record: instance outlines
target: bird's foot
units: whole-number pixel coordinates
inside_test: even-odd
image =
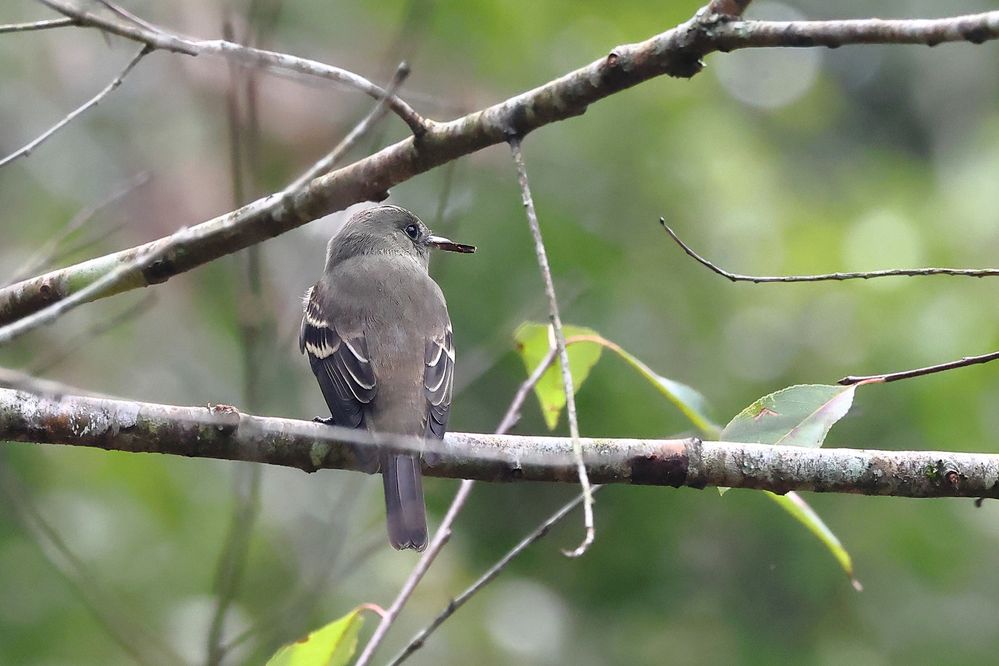
[[[325,425],[334,426],[336,425],[334,421],[332,416],[327,418],[319,417],[317,416],[312,419],[312,421],[317,423],[321,423]]]

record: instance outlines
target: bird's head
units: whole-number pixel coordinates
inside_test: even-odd
[[[427,226],[411,212],[398,206],[384,205],[361,211],[351,216],[337,234],[331,238],[327,250],[327,267],[356,256],[367,254],[399,254],[412,257],[424,266],[428,265],[431,248],[435,248],[447,251],[466,253],[476,252],[474,246],[458,243],[443,237],[433,235]]]

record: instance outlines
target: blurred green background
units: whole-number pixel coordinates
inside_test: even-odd
[[[706,71],[689,81],[661,78],[598,103],[580,117],[530,134],[524,149],[566,322],[593,327],[667,376],[702,390],[722,423],[757,397],[792,383],[830,383],[842,376],[926,365],[999,348],[999,305],[993,281],[944,278],[781,286],[732,284],[698,267],[669,242],[656,221],[661,214],[694,247],[732,271],[778,274],[920,266],[995,266],[999,235],[999,44],[744,51],[708,56]],[[820,543],[758,492],[612,487],[598,497],[596,544],[578,561],[559,555],[583,535],[579,516],[567,520],[443,626],[411,663],[748,663],[868,664],[989,662],[999,649],[999,571],[989,557],[999,543],[999,510],[994,503],[805,495],[850,550],[865,591],[857,593]],[[111,633],[125,633],[141,645],[165,644],[184,662],[204,661],[217,560],[250,465],[4,443],[0,538],[0,664],[132,664]],[[303,293],[321,271],[325,242],[345,217],[338,213],[261,245],[261,300],[246,300],[245,258],[226,258],[157,287],[88,305],[0,351],[0,362],[90,390],[148,401],[192,405],[228,402],[248,411],[243,321],[260,321],[256,412],[303,419],[324,413],[323,399],[295,342]],[[154,52],[110,98],[35,152],[0,171],[0,278],[6,279],[74,215],[143,171],[151,180],[97,216],[60,249],[112,232],[55,262],[63,265],[147,241],[233,209],[225,61]],[[289,0],[281,4],[266,45],[386,80],[403,57],[413,64],[403,95],[428,117],[446,120],[506,98],[689,18],[698,2],[555,0],[537,3]],[[260,663],[278,646],[366,601],[387,605],[417,558],[387,547],[379,479],[348,473],[264,469],[245,577],[224,633],[246,636],[226,663]],[[511,339],[520,321],[545,317],[545,303],[508,150],[499,145],[394,188],[390,201],[409,207],[440,233],[480,246],[477,256],[439,256],[433,269],[449,300],[459,357],[452,430],[491,431],[525,374]],[[988,366],[860,390],[854,411],[830,434],[829,446],[993,451],[999,421],[997,368]],[[0,154],[20,147],[106,84],[132,55],[134,45],[90,30],[0,35]],[[490,564],[574,493],[572,486],[479,484],[446,549],[378,654],[385,659]],[[245,200],[280,188],[333,146],[372,104],[357,92],[262,74],[257,81],[259,144]],[[668,437],[689,429],[680,415],[618,359],[605,355],[578,396],[583,434]],[[999,2],[892,0],[878,2],[753,2],[749,16],[771,18],[929,17],[999,8]],[[226,15],[243,31],[245,2],[127,2],[144,19],[203,38],[219,37]],[[431,478],[425,488],[435,524],[458,484]],[[403,123],[389,116],[354,157],[405,136]],[[43,8],[26,1],[2,3],[0,23],[46,17]],[[152,294],[156,302],[104,334],[93,330]],[[542,433],[544,422],[532,401],[517,432]],[[38,533],[38,515],[54,529],[63,548]]]

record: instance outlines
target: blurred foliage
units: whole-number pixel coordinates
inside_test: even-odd
[[[659,215],[696,249],[731,271],[777,274],[927,265],[991,266],[999,237],[999,82],[994,73],[999,44],[913,47],[771,50],[710,55],[705,72],[689,81],[658,79],[594,105],[585,115],[532,133],[523,144],[565,320],[599,331],[666,377],[698,387],[722,415],[733,414],[757,397],[796,383],[829,383],[844,375],[915,367],[999,347],[993,281],[936,279],[793,285],[730,284],[691,262],[663,235]],[[598,496],[596,544],[583,559],[566,560],[558,549],[579,543],[581,521],[568,519],[436,633],[411,663],[923,663],[991,661],[999,646],[992,614],[999,574],[982,565],[999,544],[999,508],[993,503],[808,495],[809,501],[849,549],[866,590],[856,594],[817,541],[758,493],[611,487]],[[0,278],[14,271],[76,214],[145,170],[152,181],[88,222],[87,234],[128,222],[101,242],[61,260],[62,264],[127,247],[227,211],[232,206],[225,105],[228,69],[222,61],[157,53],[145,59],[112,97],[29,156],[0,171]],[[403,93],[423,114],[444,120],[504,99],[690,17],[699,4],[554,0],[542,3],[391,1],[286,1],[269,46],[346,67],[383,81],[405,57],[414,69]],[[5,443],[1,462],[121,614],[144,625],[187,661],[202,662],[213,606],[212,579],[234,501],[230,483],[236,464]],[[262,663],[280,647],[364,602],[387,603],[415,562],[415,554],[392,552],[385,542],[379,481],[347,473],[266,469],[243,589],[229,617],[225,636],[247,635],[230,654],[230,663]],[[492,430],[525,374],[512,338],[519,322],[546,318],[543,293],[508,151],[500,145],[396,187],[391,200],[414,210],[438,231],[481,248],[473,257],[439,257],[433,269],[449,300],[459,355],[453,430]],[[240,404],[244,384],[237,290],[245,283],[232,262],[220,261],[157,286],[153,309],[78,347],[46,376],[88,389],[156,402]],[[73,586],[49,563],[54,553],[28,531],[12,502],[0,506],[0,664],[131,664]],[[987,366],[866,389],[826,445],[992,451],[999,422],[997,368]],[[17,149],[107,83],[134,48],[89,30],[0,35],[0,153]],[[569,486],[478,484],[450,542],[379,653],[389,655],[486,567],[576,491]],[[305,419],[324,412],[321,396],[294,343],[303,293],[321,271],[325,241],[344,217],[335,215],[265,243],[262,297],[277,328],[260,367],[264,413]],[[322,83],[261,77],[259,188],[276,190],[329,149],[371,104],[363,96]],[[582,433],[595,436],[663,437],[690,429],[687,421],[625,363],[596,364],[578,397]],[[788,17],[939,16],[999,7],[993,0],[753,3],[751,15]],[[0,364],[26,368],[142,297],[133,293],[88,306],[0,351]],[[245,3],[135,1],[128,8],[154,22],[205,38],[219,36],[225,12],[243,16]],[[427,481],[430,512],[439,516],[457,487],[454,481]],[[403,124],[389,117],[364,147],[370,150],[406,135]],[[44,17],[39,5],[4,2],[3,23]],[[544,433],[542,413],[528,404],[518,432]]]

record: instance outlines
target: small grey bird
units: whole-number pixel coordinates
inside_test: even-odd
[[[442,290],[427,273],[431,248],[467,253],[476,249],[435,235],[412,213],[398,206],[385,205],[355,213],[329,242],[324,273],[319,281],[307,291],[299,342],[317,378],[332,417],[324,423],[376,432],[444,439],[451,401],[455,358],[450,320]],[[424,550],[428,538],[419,459],[414,455],[392,453],[379,456],[384,488],[389,539],[393,548]]]

